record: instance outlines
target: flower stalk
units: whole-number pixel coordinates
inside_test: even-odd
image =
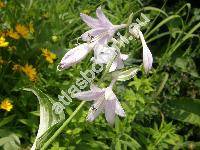
[[[69,123],[81,109],[84,105],[86,101],[82,101],[76,109],[70,116],[62,125],[54,134],[42,147],[41,150],[44,150],[48,148],[48,147],[55,139],[65,128]]]

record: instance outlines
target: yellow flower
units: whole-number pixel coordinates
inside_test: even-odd
[[[54,59],[56,59],[56,54],[55,54],[51,52],[47,49],[42,48],[42,52],[44,57],[45,57],[46,61],[50,62],[48,63],[53,63]]]
[[[4,8],[6,6],[5,3],[4,3],[0,1],[0,8]]]
[[[8,31],[7,35],[12,38],[17,40],[21,37],[20,36],[17,32],[14,32],[13,30],[9,30],[11,31]]]
[[[18,33],[24,38],[28,38],[27,37],[29,34],[29,30],[26,26],[19,24],[17,24],[15,28]]]
[[[21,68],[24,73],[28,76],[31,81],[36,81],[37,77],[37,73],[35,67],[34,69],[32,65],[30,65],[27,64]]]
[[[0,109],[5,109],[3,110],[10,111],[13,107],[13,106],[8,98],[6,98],[1,102],[0,107]]]
[[[6,42],[4,37],[2,35],[0,38],[0,47],[7,47],[9,44],[9,42]]]
[[[21,65],[17,64],[14,64],[12,68],[13,71],[16,72],[20,72],[22,68],[21,69]]]

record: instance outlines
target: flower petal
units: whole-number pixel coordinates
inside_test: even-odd
[[[113,62],[109,70],[109,72],[115,71],[115,70],[123,68],[124,66],[123,60],[118,56]]]
[[[113,91],[112,90],[112,86],[111,88],[110,86],[106,88],[105,91],[105,98],[107,101],[112,100],[116,100],[117,98]]]
[[[147,72],[152,68],[153,58],[151,53],[148,47],[143,47],[143,60],[145,72]]]
[[[81,92],[75,94],[74,97],[79,99],[82,100],[89,101],[93,100],[97,100],[104,95],[104,91],[102,90],[91,90],[87,91]]]
[[[92,28],[93,29],[86,32],[81,36],[84,41],[90,41],[94,42],[95,41],[100,44],[105,45],[109,42],[109,41],[114,35],[117,30],[123,28],[127,26],[125,24],[119,25],[113,25],[109,20],[104,14],[101,9],[101,7],[98,7],[96,11],[97,19],[94,18],[84,14],[80,14],[80,15],[82,19],[88,26]]]
[[[142,43],[143,49],[143,61],[145,72],[147,72],[152,68],[153,58],[151,53],[146,43],[143,35],[141,31],[139,31],[139,35]]]
[[[83,41],[91,41],[92,39],[93,38],[99,35],[104,32],[105,32],[105,29],[103,28],[95,28],[97,29],[92,29],[82,34],[81,37]]]
[[[103,100],[106,100],[102,97],[103,98],[98,99],[92,106],[89,110],[88,116],[87,117],[87,121],[88,121],[92,122],[100,113],[104,111],[105,101]]]
[[[110,47],[98,44],[97,44],[94,49],[94,60],[96,64],[106,64],[116,55],[115,48]]]
[[[91,90],[94,91],[104,91],[104,89],[102,89],[97,86],[93,84],[91,84],[90,87]]]
[[[106,119],[108,122],[108,123],[112,125],[113,123],[114,125],[115,118],[115,114],[116,104],[116,100],[112,99],[114,100],[106,100],[105,103],[105,115]]]
[[[86,43],[85,43],[83,44],[82,44],[70,50],[65,54],[57,68],[59,69],[57,70],[61,70],[66,69],[77,63],[78,63],[86,57],[86,56],[90,51],[92,49],[90,45]]]
[[[110,26],[114,26],[112,24],[107,18],[104,14],[101,9],[101,7],[98,7],[96,11],[96,14],[100,21],[104,24],[109,27]]]
[[[109,72],[115,71],[117,67],[117,62],[118,61],[114,60],[109,70]]]
[[[85,23],[90,27],[92,28],[96,28],[100,26],[99,20],[89,16],[85,14],[82,14],[81,12],[80,16]]]
[[[127,60],[128,59],[128,55],[124,54],[120,54],[120,58],[123,60]]]
[[[122,117],[125,117],[126,115],[119,101],[117,99],[116,101],[116,106],[115,113]]]
[[[101,38],[98,39],[98,43],[102,45],[106,45],[111,38],[113,37],[114,33],[113,34],[113,35],[106,34],[102,35],[104,34],[98,36]]]

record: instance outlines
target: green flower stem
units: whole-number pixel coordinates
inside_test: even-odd
[[[155,96],[157,96],[155,97],[159,96],[162,91],[163,90],[166,83],[169,77],[169,74],[167,73],[166,72],[164,78],[159,87],[158,91],[157,91]]]
[[[115,55],[108,63],[106,66],[105,72],[104,70],[102,77],[100,78],[103,79],[104,79],[105,75],[108,73],[111,66],[116,57]]]
[[[45,150],[55,139],[65,128],[68,124],[73,118],[81,109],[85,103],[87,101],[82,101],[78,107],[76,109],[70,116],[63,124],[54,134],[42,147],[41,150]]]

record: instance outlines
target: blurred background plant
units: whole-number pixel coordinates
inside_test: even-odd
[[[62,72],[56,71],[56,67],[59,61],[68,49],[73,47],[77,43],[77,39],[87,28],[85,24],[80,20],[79,13],[93,14],[97,7],[101,5],[105,13],[113,23],[118,24],[122,22],[126,22],[130,14],[133,13],[133,20],[139,17],[141,12],[148,16],[151,20],[148,26],[142,28],[146,39],[154,57],[154,68],[148,76],[140,71],[134,79],[121,83],[116,86],[115,91],[126,112],[127,117],[123,119],[116,118],[115,128],[109,126],[103,117],[99,117],[92,124],[85,121],[86,114],[90,104],[85,105],[81,112],[74,117],[65,130],[49,148],[53,150],[70,149],[118,149],[200,149],[200,79],[199,75],[200,53],[199,31],[200,25],[200,13],[199,2],[182,0],[173,1],[133,0],[102,0],[98,1],[86,0],[47,0],[49,1],[35,0],[6,1],[0,0],[0,83],[1,87],[0,92],[0,145],[1,149],[9,150],[18,149],[29,149],[33,143],[36,136],[39,120],[39,104],[37,98],[31,93],[21,90],[25,87],[36,87],[57,101],[60,91],[68,89],[80,76],[79,72],[87,69],[92,65],[88,57],[84,61],[76,66]],[[123,48],[122,51],[130,54],[130,58],[126,63],[127,66],[141,63],[141,44],[133,39],[130,44]],[[80,102],[75,100],[65,109],[66,119],[71,115]]]

